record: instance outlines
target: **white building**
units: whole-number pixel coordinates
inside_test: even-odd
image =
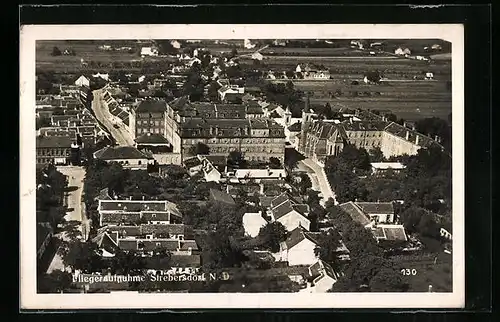
[[[141,55],[142,57],[149,56],[158,56],[158,50],[156,48],[150,47],[142,47],[141,50]]]
[[[391,170],[397,173],[401,171],[406,168],[402,163],[396,162],[373,162],[375,163],[371,163],[372,169],[372,173],[375,174],[380,174],[388,171]]]
[[[262,212],[258,212],[256,213],[245,213],[242,220],[243,221],[243,225],[245,232],[245,234],[253,238],[257,237],[259,233],[261,228],[265,226],[267,222],[262,216]]]
[[[337,272],[327,263],[319,259],[317,262],[309,266],[309,274],[313,281],[308,289],[310,293],[324,293],[328,292],[337,281],[340,278],[341,274]]]
[[[82,75],[73,83],[78,86],[82,86],[89,87],[90,85],[90,80],[86,77]]]
[[[304,229],[299,227],[292,231],[286,241],[280,244],[280,252],[273,254],[277,262],[278,261],[287,261],[289,266],[304,265],[311,265],[317,262],[318,259],[315,253],[315,249],[319,244],[305,232]]]
[[[109,81],[109,74],[105,73],[107,74],[96,73],[98,74],[95,74],[91,75],[95,78],[99,78],[103,79],[107,81]]]
[[[255,60],[259,60],[259,61],[263,60],[264,56],[259,52],[256,52],[252,54],[251,58]]]

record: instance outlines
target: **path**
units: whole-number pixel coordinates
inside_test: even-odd
[[[103,96],[103,89],[93,91],[92,109],[94,112],[96,117],[106,128],[112,136],[116,141],[118,145],[125,146],[134,146],[134,140],[127,126],[123,123],[121,119],[111,114],[107,105],[104,101]]]
[[[335,193],[331,188],[323,168],[311,159],[306,159],[299,161],[299,167],[304,168],[308,173],[310,175],[314,190],[320,190],[322,199],[321,198],[320,203],[323,207],[326,201],[331,198],[333,199],[335,204],[339,204],[336,200]]]
[[[57,170],[68,177],[68,185],[69,191],[66,196],[66,203],[68,211],[64,219],[66,222],[77,221],[81,223],[79,226],[79,230],[85,241],[88,237],[88,234],[90,230],[90,223],[86,216],[85,210],[82,206],[82,201],[83,187],[85,175],[85,168],[74,166],[59,166]],[[56,252],[48,268],[47,273],[49,273],[55,270],[61,270],[65,269],[60,255]],[[62,240],[68,240],[65,234],[64,227],[63,231],[57,234],[56,237]]]

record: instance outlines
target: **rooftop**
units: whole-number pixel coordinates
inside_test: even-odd
[[[379,170],[394,169],[404,169],[405,167],[402,163],[396,162],[373,162],[375,163],[371,163],[372,168]]]
[[[128,146],[118,146],[114,147],[105,147],[99,150],[94,153],[94,157],[98,159],[105,160],[129,159],[149,159],[150,157],[134,147]]]
[[[137,112],[143,113],[148,112],[158,113],[159,112],[165,112],[167,109],[167,105],[165,101],[161,100],[145,100],[138,104],[135,110]]]
[[[138,144],[169,144],[169,141],[160,134],[148,133],[142,135],[135,139],[135,142]]]
[[[356,202],[355,204],[365,213],[369,215],[370,214],[394,214],[394,208],[392,203],[390,202]]]
[[[359,223],[364,226],[370,224],[370,221],[360,208],[354,203],[354,202],[350,201],[339,205],[351,218],[354,221]]]
[[[175,204],[171,202],[165,200],[161,201],[151,200],[100,200],[99,205],[99,211],[122,212],[130,212],[153,211],[168,211],[178,216],[182,216],[181,215]]]
[[[235,203],[234,199],[228,194],[222,191],[215,189],[211,188],[210,191],[210,196],[211,200],[218,202],[226,203],[227,204],[234,205]]]
[[[73,142],[74,141],[69,138],[71,137],[63,136],[49,136],[51,137],[43,136],[37,136],[36,139],[36,148],[70,148],[70,147]]]
[[[285,243],[287,247],[287,249],[291,249],[305,239],[307,239],[316,244],[318,244],[311,236],[307,235],[305,230],[301,227],[298,227],[293,230],[290,233]]]

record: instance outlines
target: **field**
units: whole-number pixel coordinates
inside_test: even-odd
[[[425,257],[417,260],[409,258],[394,259],[399,269],[408,269],[409,272],[402,273],[404,282],[405,280],[410,286],[409,292],[429,292],[429,285],[432,285],[432,292],[452,292],[452,268],[451,255],[440,253],[427,258]]]

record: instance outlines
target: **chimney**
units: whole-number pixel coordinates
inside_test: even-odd
[[[417,145],[419,144],[419,135],[416,136],[415,145]]]
[[[409,131],[406,131],[406,136],[405,138],[408,142],[409,138]]]

